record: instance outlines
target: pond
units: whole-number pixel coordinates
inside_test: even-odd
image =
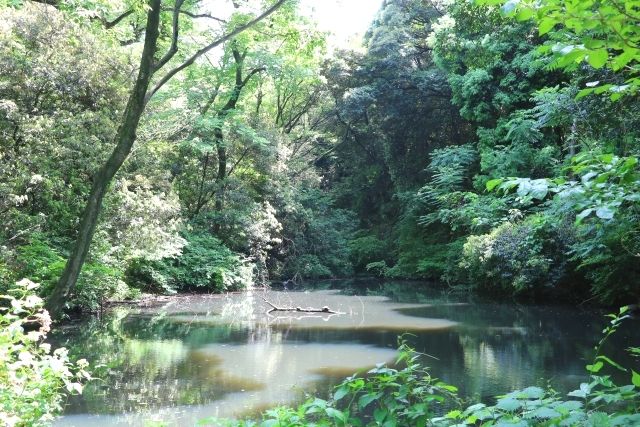
[[[499,394],[530,385],[551,385],[558,391],[570,391],[586,378],[584,369],[605,322],[604,311],[564,306],[533,306],[482,301],[438,291],[425,291],[429,286],[403,282],[366,282],[362,284],[331,282],[306,291],[252,291],[238,294],[185,296],[172,298],[151,307],[135,308],[117,307],[102,318],[67,325],[52,338],[56,345],[66,345],[74,356],[87,358],[96,368],[100,379],[88,385],[83,395],[70,399],[64,416],[57,420],[56,426],[139,426],[161,420],[173,426],[187,426],[209,417],[244,417],[271,406],[302,400],[305,392],[323,393],[346,376],[369,369],[378,363],[394,361],[399,334],[410,333],[405,337],[415,349],[425,354],[423,360],[434,376],[459,387],[462,395],[490,400]],[[621,349],[640,343],[636,320],[631,320],[614,338],[608,350],[623,363],[639,363],[627,359]],[[280,312],[266,313],[270,308],[264,299],[278,306],[329,307],[340,314]]]

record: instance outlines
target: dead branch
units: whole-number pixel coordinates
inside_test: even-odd
[[[325,306],[319,309],[311,307],[304,308],[300,307],[279,307],[268,301],[266,298],[262,297],[265,302],[272,307],[267,313],[278,312],[289,312],[312,313],[340,314],[343,314],[339,312],[332,311],[329,307]]]

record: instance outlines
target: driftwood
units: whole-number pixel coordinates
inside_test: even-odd
[[[310,307],[306,308],[298,307],[279,307],[270,302],[266,298],[262,297],[265,302],[272,307],[267,313],[278,312],[290,312],[313,313],[340,314],[342,314],[338,312],[332,311],[329,307],[325,306],[319,309]]]

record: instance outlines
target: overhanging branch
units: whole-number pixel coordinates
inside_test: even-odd
[[[185,0],[176,0],[176,2],[173,10],[172,27],[172,35],[171,44],[169,49],[163,57],[155,64],[154,68],[154,72],[159,70],[177,53],[178,49],[179,25],[179,17],[181,8]]]
[[[223,19],[215,17],[210,14],[205,14],[207,13],[201,14],[197,14],[187,11],[183,10],[179,12],[194,19],[203,18],[211,19],[217,21],[221,23],[227,23],[227,21]]]
[[[147,96],[147,101],[165,84],[178,73],[192,64],[200,57],[214,48],[229,40],[267,17],[273,13],[283,5],[288,0],[278,0],[276,3],[266,10],[260,15],[247,23],[238,27],[220,38],[199,50],[181,64],[166,73],[157,83]]]

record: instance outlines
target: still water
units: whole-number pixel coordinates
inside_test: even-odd
[[[71,349],[72,354],[87,358],[96,369],[101,380],[88,384],[83,395],[72,399],[55,426],[140,426],[162,420],[173,426],[189,426],[204,418],[252,415],[265,408],[302,399],[305,392],[323,392],[346,376],[369,369],[380,362],[393,362],[399,334],[410,333],[405,337],[419,351],[425,353],[424,362],[436,377],[458,386],[464,396],[490,400],[497,395],[530,385],[552,386],[558,391],[569,391],[585,379],[584,368],[605,322],[603,312],[563,306],[525,306],[512,303],[497,304],[434,291],[416,291],[426,286],[413,283],[382,283],[348,284],[332,282],[306,291],[253,291],[240,294],[178,297],[147,308],[118,307],[103,318],[70,325],[56,335],[54,341]],[[618,349],[640,344],[637,321],[631,319],[608,346],[617,359],[640,370],[637,361],[628,360]],[[270,307],[263,299],[282,307],[329,307],[340,314],[276,312],[267,313]]]

